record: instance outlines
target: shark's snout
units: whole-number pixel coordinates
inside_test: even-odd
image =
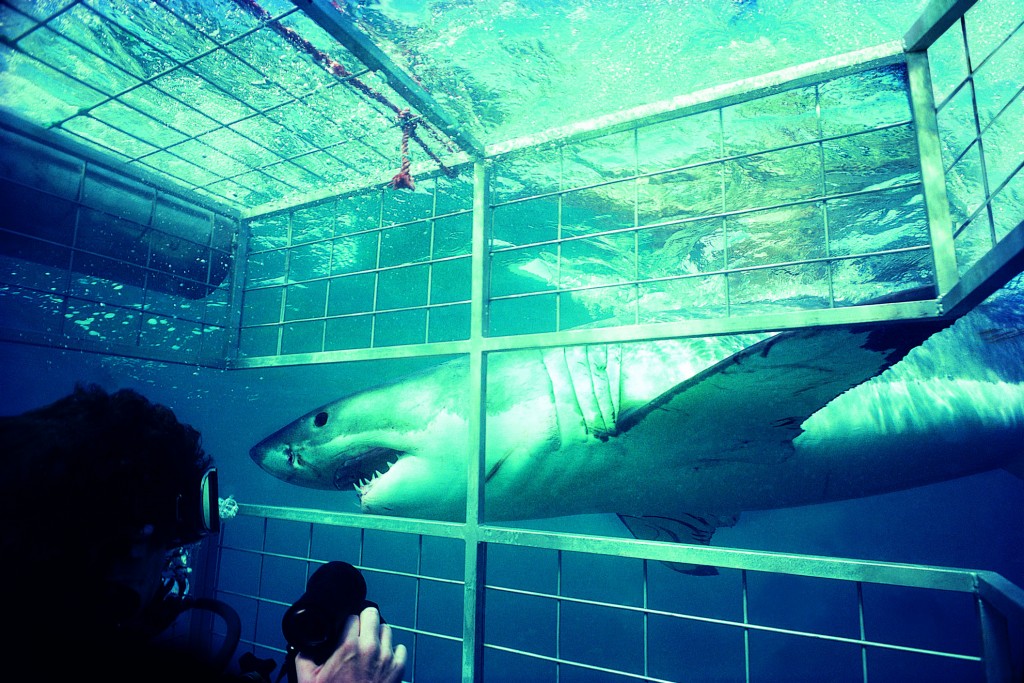
[[[254,446],[249,450],[250,457],[255,464],[268,473],[283,480],[303,485],[309,485],[323,488],[322,484],[301,481],[302,479],[313,478],[311,474],[303,471],[306,464],[301,458],[299,453],[294,450],[291,444],[272,438],[268,438]]]
[[[254,463],[264,469],[264,464],[268,454],[268,450],[264,448],[262,442],[252,447],[249,452],[250,457]]]
[[[286,468],[289,460],[288,453],[292,448],[278,439],[267,438],[257,444],[250,449],[249,454],[254,463],[268,472],[273,472]]]

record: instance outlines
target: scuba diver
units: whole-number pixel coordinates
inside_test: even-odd
[[[10,664],[44,681],[96,674],[103,681],[196,681],[259,680],[251,675],[241,678],[224,673],[238,643],[240,624],[234,609],[218,601],[187,596],[187,557],[191,546],[219,530],[217,472],[210,457],[202,449],[199,431],[178,421],[172,411],[129,389],[110,393],[97,386],[77,386],[73,393],[51,404],[19,415],[0,417],[0,456],[4,462],[0,481],[0,586],[5,592],[6,644]],[[374,609],[346,621],[340,643],[326,661],[317,663],[298,657],[299,683],[371,683],[400,681],[406,654],[404,646],[392,649],[390,627],[381,624]],[[217,652],[198,652],[161,635],[181,614],[191,608],[207,609],[224,618],[228,632]]]

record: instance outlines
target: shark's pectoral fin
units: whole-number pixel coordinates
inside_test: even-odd
[[[726,460],[767,464],[779,462],[792,455],[792,441],[801,434],[804,421],[842,393],[880,374],[937,331],[952,323],[946,320],[910,321],[864,324],[788,331],[758,342],[679,383],[650,402],[621,413],[616,426],[620,432],[644,432],[638,439],[647,440],[653,435],[677,433],[684,424],[692,435],[699,431],[703,448]]]
[[[715,530],[720,527],[732,527],[738,520],[740,514],[723,515],[709,514],[685,513],[678,518],[659,516],[638,516],[619,514],[619,517],[635,538],[643,540],[709,545]],[[717,570],[710,566],[669,562],[664,562],[665,565],[678,572],[693,575],[707,576],[718,574]]]

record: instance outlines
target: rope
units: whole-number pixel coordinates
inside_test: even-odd
[[[411,120],[408,108],[402,110],[384,95],[366,84],[356,77],[341,64],[322,51],[293,29],[283,25],[254,0],[233,0],[238,6],[250,12],[261,23],[268,27],[297,49],[309,56],[318,64],[368,98],[379,103],[397,114],[402,125],[402,169],[391,183],[391,187],[413,187],[413,180],[409,174],[408,142],[410,138],[418,144],[447,177],[456,177],[458,172],[442,163],[440,159],[415,132],[417,122]],[[450,148],[450,143],[446,142],[437,131],[423,123],[427,131],[437,140]],[[404,178],[400,184],[396,185],[398,177]]]
[[[414,189],[414,180],[410,173],[410,161],[408,155],[408,141],[410,137],[414,135],[417,122],[412,118],[409,110],[406,109],[399,112],[398,117],[402,127],[401,154],[401,169],[399,173],[395,175],[389,185],[393,189]]]

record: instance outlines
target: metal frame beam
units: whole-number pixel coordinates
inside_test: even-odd
[[[486,327],[486,308],[489,258],[486,250],[488,181],[487,166],[482,160],[474,164],[474,198],[473,202],[472,261],[469,388],[469,428],[468,443],[476,445],[477,458],[467,458],[467,494],[465,526],[463,530],[465,543],[464,574],[462,677],[463,683],[473,683],[483,671],[483,659],[486,570],[486,546],[481,540],[481,523],[484,518],[484,478],[486,431],[486,394],[487,356],[483,349],[484,334]]]
[[[981,629],[985,680],[990,683],[1009,683],[1024,679],[1024,664],[1021,660],[1022,645],[1014,642],[1011,636],[1010,623],[1019,624],[1024,620],[1024,590],[1008,581],[1000,575],[989,572],[979,572],[976,590]]]
[[[989,251],[984,254],[960,279],[957,283],[939,302],[940,309],[947,315],[957,317],[967,312],[1007,283],[1012,278],[1024,271],[1024,219],[1005,236]]]
[[[1024,591],[998,574],[992,572],[943,567],[754,550],[553,532],[486,525],[479,525],[479,542],[661,561],[790,574],[815,578],[855,581],[979,594],[1002,613],[1010,613],[1024,617]],[[239,504],[239,514],[247,516],[449,538],[464,538],[465,524],[262,505]]]
[[[903,43],[907,52],[924,51],[929,47],[949,28],[956,22],[975,4],[978,0],[933,0],[925,8],[921,15],[904,36]]]
[[[387,55],[352,23],[348,16],[339,10],[334,2],[327,0],[293,0],[294,4],[302,10],[306,15],[347,49],[367,67],[384,75],[390,86],[431,123],[454,140],[464,149],[478,156],[483,153],[483,145],[470,134],[459,127],[422,87],[397,66]]]
[[[894,320],[929,319],[942,316],[942,309],[934,298],[917,301],[774,313],[752,316],[656,323],[508,336],[485,337],[475,341],[442,342],[402,346],[355,349],[282,356],[269,356],[237,359],[228,367],[238,369],[355,361],[399,359],[468,354],[477,349],[484,352],[494,352],[591,344],[614,343],[785,330],[813,327],[889,322]]]
[[[305,193],[298,197],[265,203],[253,208],[242,211],[242,220],[267,217],[273,214],[312,206],[316,204],[365,192],[370,189],[384,187],[390,182],[397,169],[390,169],[376,174],[371,177],[342,183],[334,186]],[[416,178],[417,182],[442,175],[436,164],[431,160],[423,160],[411,163],[410,173]],[[452,155],[442,156],[442,160],[448,168],[456,168],[474,161],[468,152],[458,152]]]
[[[907,53],[908,77],[911,103],[920,160],[922,184],[935,269],[936,283],[940,297],[950,291],[959,279],[952,223],[946,187],[940,137],[938,127],[929,66],[926,54],[922,52]]]

